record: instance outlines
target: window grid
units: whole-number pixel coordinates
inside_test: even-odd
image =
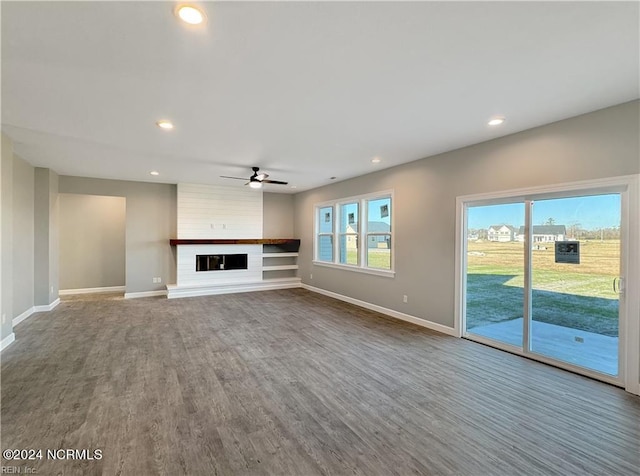
[[[317,209],[316,225],[317,233],[317,238],[315,246],[315,257],[317,261],[333,262],[335,257],[334,246],[334,233],[335,215],[333,206],[324,206]]]
[[[316,261],[322,262],[351,269],[371,270],[377,272],[393,272],[393,261],[392,192],[381,192],[360,197],[338,200],[327,203],[316,205],[316,228],[315,239]],[[329,237],[333,245],[332,260],[323,259],[318,252],[318,244],[325,237]],[[321,220],[325,218],[323,214],[328,209],[332,209],[332,218],[333,232],[320,231]]]
[[[338,263],[343,265],[358,266],[361,262],[358,247],[360,201],[348,201],[346,202],[340,202],[336,208],[338,215],[336,221],[337,225],[338,239],[336,243],[337,249]]]

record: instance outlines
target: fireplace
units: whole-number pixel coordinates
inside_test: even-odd
[[[196,272],[207,271],[238,270],[244,270],[248,269],[248,254],[209,254],[205,255],[196,255]]]
[[[167,285],[168,298],[222,294],[270,289],[280,289],[299,286],[301,279],[293,275],[297,268],[295,261],[299,244],[297,239],[240,239],[172,239],[170,245],[175,246],[176,258],[176,285]]]

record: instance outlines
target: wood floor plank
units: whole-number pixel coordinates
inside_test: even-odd
[[[125,300],[117,296],[82,296],[66,298],[53,312],[36,314],[16,327],[17,342],[2,353],[1,378],[1,448],[102,449],[103,460],[44,460],[29,464],[41,474],[150,475],[497,475],[640,475],[640,399],[614,387],[475,343],[433,332],[304,290],[283,290],[171,300],[156,298]]]

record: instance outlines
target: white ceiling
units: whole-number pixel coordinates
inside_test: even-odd
[[[173,2],[2,2],[2,130],[13,139],[16,153],[34,165],[52,168],[60,174],[171,183],[188,182],[243,186],[243,182],[219,179],[219,175],[248,176],[253,165],[298,188],[268,185],[266,191],[295,192],[326,184],[332,175],[341,180],[631,100],[639,98],[639,3],[598,2],[469,2],[352,3],[230,2],[200,3],[209,18],[204,28],[189,28],[173,15]],[[492,129],[485,123],[495,114],[507,116],[505,125]],[[154,122],[166,118],[176,123],[173,132],[161,131]],[[371,164],[374,155],[382,158],[381,164]],[[160,177],[149,176],[151,169],[160,171]]]

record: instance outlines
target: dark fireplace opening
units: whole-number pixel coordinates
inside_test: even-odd
[[[248,269],[248,254],[217,254],[215,255],[196,255],[196,271],[236,270],[244,270]]]

